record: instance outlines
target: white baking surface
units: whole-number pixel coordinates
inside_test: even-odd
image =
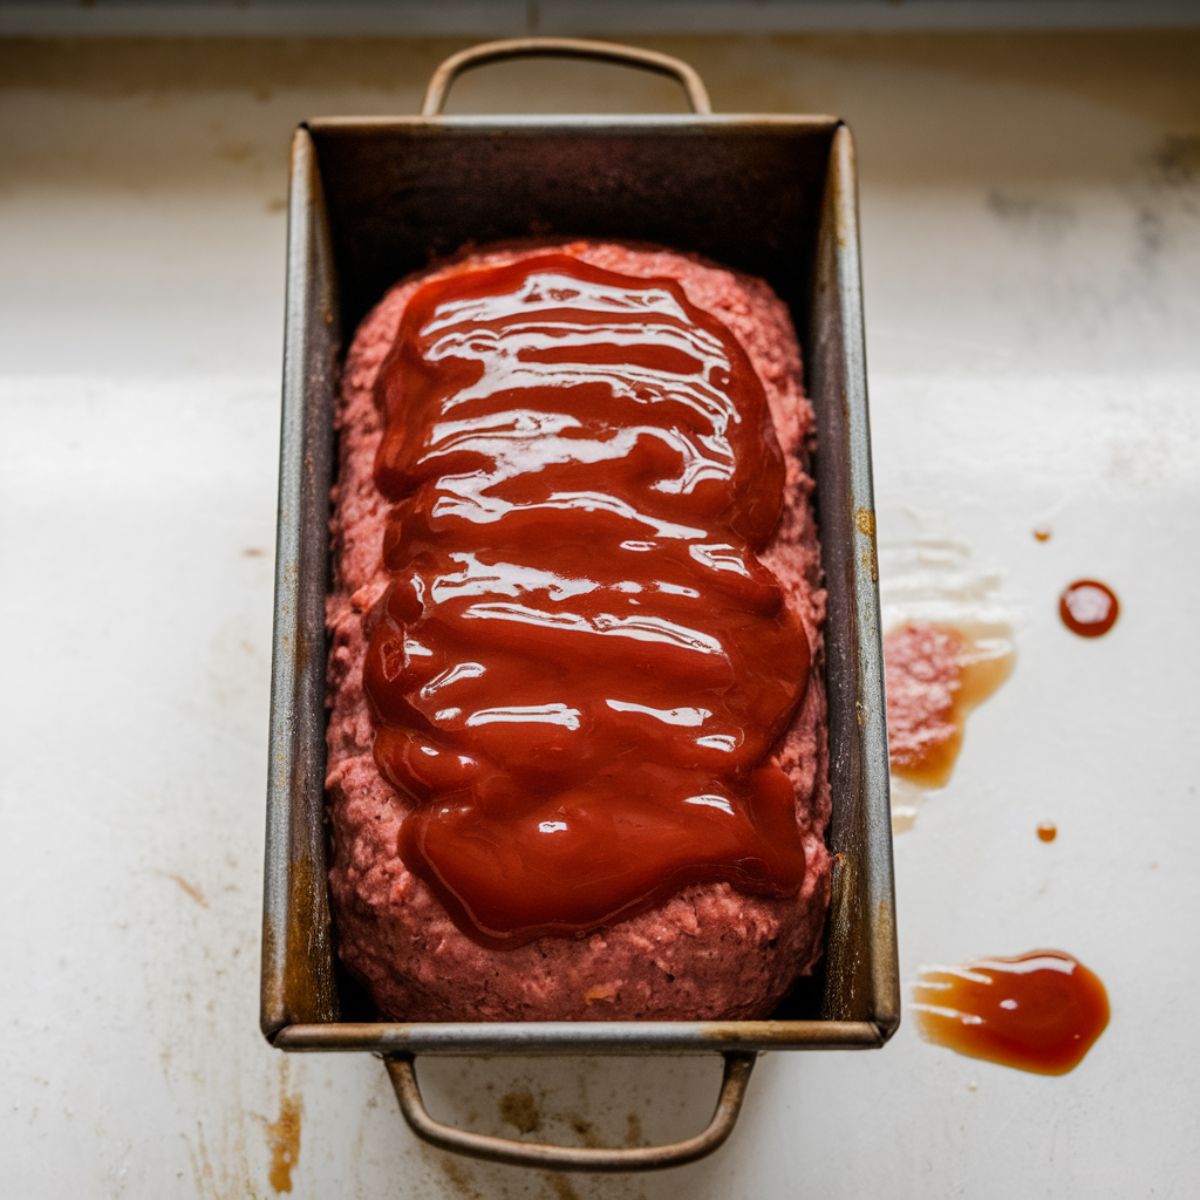
[[[290,126],[310,113],[413,112],[427,72],[456,43],[125,46],[0,48],[0,912],[5,968],[0,975],[0,1193],[15,1197],[272,1197],[270,1129],[289,1102],[303,1114],[292,1194],[303,1197],[661,1197],[1194,1196],[1200,1193],[1200,1085],[1196,1084],[1200,806],[1196,788],[1200,448],[1200,39],[1173,35],[662,40],[706,74],[719,110],[837,111],[855,123],[860,152],[871,396],[881,543],[901,559],[917,537],[959,539],[1016,622],[1015,675],[971,720],[957,773],[896,842],[902,976],[924,963],[1057,945],[1076,953],[1109,984],[1113,1023],[1076,1072],[1050,1080],[959,1057],[921,1041],[910,1019],[882,1053],[774,1054],[760,1062],[735,1136],[714,1159],[657,1177],[557,1178],[457,1160],[418,1145],[401,1122],[377,1061],[365,1056],[285,1057],[256,1031],[275,479],[283,291],[285,151]],[[500,1132],[502,1095],[529,1089],[553,1136],[610,1138],[678,1136],[706,1120],[718,1073],[710,1061],[521,1062],[422,1062],[434,1111]],[[598,67],[500,67],[463,84],[459,109],[659,108],[675,101],[669,86]],[[1068,635],[1054,616],[1057,591],[1081,574],[1111,582],[1124,605],[1116,631],[1095,644]],[[1055,844],[1035,839],[1040,819],[1058,822]]]

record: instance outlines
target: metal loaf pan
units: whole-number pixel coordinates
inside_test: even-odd
[[[650,51],[563,39],[528,39],[476,47],[447,61],[434,76],[420,118],[317,118],[297,129],[292,148],[261,1002],[261,1030],[281,1050],[371,1051],[384,1056],[406,1118],[420,1136],[446,1148],[482,1157],[568,1169],[623,1170],[666,1166],[696,1158],[718,1146],[732,1128],[756,1052],[768,1050],[878,1048],[895,1030],[899,1015],[890,821],[853,146],[850,130],[833,116],[711,115],[703,85],[688,65]],[[340,355],[360,319],[394,281],[463,244],[526,236],[532,232],[657,242],[766,278],[791,309],[805,356],[806,384],[817,414],[816,499],[828,592],[826,663],[831,746],[833,891],[824,964],[767,1020],[726,1022],[410,1023],[377,1020],[336,962],[327,893],[324,809],[324,603],[330,572],[327,522],[335,459],[332,418]],[[455,1129],[430,1118],[420,1099],[412,1060],[417,1053],[481,1054],[686,1053],[724,1052],[726,1077],[711,1125],[698,1136],[671,1146],[608,1150],[518,1143]],[[685,87],[694,112],[675,116],[446,117],[439,114],[448,85],[459,71],[490,60],[528,54],[564,54],[613,60],[672,75]]]

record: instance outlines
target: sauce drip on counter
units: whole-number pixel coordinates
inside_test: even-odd
[[[1116,623],[1119,613],[1119,602],[1114,592],[1106,584],[1093,580],[1079,580],[1068,586],[1061,595],[1059,603],[1060,617],[1068,629],[1082,637],[1094,638],[1106,634]]]
[[[725,881],[757,895],[795,895],[806,871],[791,780],[771,754],[806,691],[810,646],[776,579],[755,554],[770,541],[781,514],[785,470],[761,384],[733,333],[690,303],[674,280],[619,275],[556,253],[431,281],[411,299],[378,385],[385,428],[374,471],[379,489],[392,504],[383,549],[390,582],[368,650],[364,682],[376,722],[375,758],[385,778],[417,804],[400,828],[400,856],[434,889],[462,930],[487,945],[515,945],[546,934],[579,935],[660,902],[690,882]]]
[[[1057,826],[1052,822],[1041,822],[1036,828],[1036,833],[1039,840],[1045,843],[1053,842],[1057,837]]]
[[[921,1031],[928,1039],[963,1054],[1040,1074],[1064,1074],[1077,1066],[1109,1023],[1108,996],[1100,979],[1069,954],[1055,950],[1039,950],[1018,956],[978,959],[959,966],[924,968],[913,990]]]
[[[889,631],[884,639],[885,685],[890,766],[895,774],[927,787],[942,787],[949,779],[960,750],[967,714],[996,690],[1010,674],[1014,657],[1007,639],[975,638],[950,626],[910,622]]]

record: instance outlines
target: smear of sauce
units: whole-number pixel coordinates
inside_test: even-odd
[[[299,1095],[283,1094],[278,1119],[267,1124],[267,1134],[271,1157],[269,1180],[272,1189],[277,1193],[290,1193],[293,1187],[292,1172],[299,1159],[301,1140],[302,1104]]]
[[[163,876],[174,883],[191,899],[199,906],[208,908],[208,901],[201,887],[180,874],[171,872],[162,872]]]
[[[1033,536],[1035,540],[1041,543],[1048,542],[1052,536],[1052,531],[1047,527],[1038,527],[1033,530]]]
[[[752,894],[790,897],[801,887],[806,867],[792,782],[772,753],[804,695],[810,674],[810,645],[775,576],[758,558],[781,518],[785,467],[760,381],[736,337],[713,316],[694,307],[675,280],[626,277],[558,253],[433,280],[411,299],[377,389],[386,425],[375,468],[376,485],[392,505],[382,554],[391,580],[368,651],[363,680],[376,723],[375,758],[384,777],[417,804],[400,829],[400,856],[433,888],[463,931],[486,946],[514,946],[544,935],[576,936],[654,905],[690,883],[724,881]]]
[[[1070,954],[1057,950],[1039,950],[1013,957],[982,958],[956,966],[924,967],[912,992],[921,1032],[927,1039],[962,1054],[1022,1070],[1049,1075],[1065,1074],[1079,1064],[1110,1021],[1107,993],[1099,978]]]
[[[885,682],[890,765],[893,773],[925,787],[942,787],[948,782],[962,745],[966,718],[970,711],[996,691],[1012,671],[1014,655],[1008,638],[993,633],[974,633],[947,625],[913,622],[891,630],[884,638]]]
[[[1042,842],[1047,843],[1053,842],[1057,837],[1057,826],[1052,822],[1041,822],[1036,828],[1036,832],[1037,836]]]
[[[1079,580],[1069,585],[1061,595],[1059,603],[1060,617],[1067,628],[1081,637],[1094,638],[1102,636],[1111,630],[1118,618],[1120,606],[1116,594],[1104,583],[1094,580]]]

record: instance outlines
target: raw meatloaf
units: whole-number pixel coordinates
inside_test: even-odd
[[[399,283],[361,323],[347,357],[337,411],[341,461],[332,522],[335,574],[327,615],[330,634],[327,796],[333,836],[332,895],[341,959],[366,985],[382,1013],[402,1020],[741,1019],[767,1016],[798,976],[810,972],[821,952],[831,866],[823,837],[830,813],[822,636],[825,603],[807,463],[813,437],[813,413],[802,392],[799,349],[786,309],[764,282],[656,247],[590,242],[538,242],[468,252]],[[773,540],[758,556],[778,578],[789,606],[804,627],[812,654],[812,678],[774,757],[794,782],[796,815],[806,862],[800,893],[785,898],[751,895],[725,882],[687,885],[659,906],[579,937],[544,936],[513,947],[491,948],[461,930],[430,887],[407,868],[398,851],[400,826],[414,803],[383,779],[373,758],[374,724],[362,681],[367,647],[389,576],[382,563],[382,539],[390,505],[375,487],[374,467],[383,427],[374,387],[408,302],[423,284],[450,273],[502,266],[546,252],[566,253],[588,264],[630,276],[678,280],[691,304],[719,319],[739,340],[762,384],[786,464],[785,507]]]

